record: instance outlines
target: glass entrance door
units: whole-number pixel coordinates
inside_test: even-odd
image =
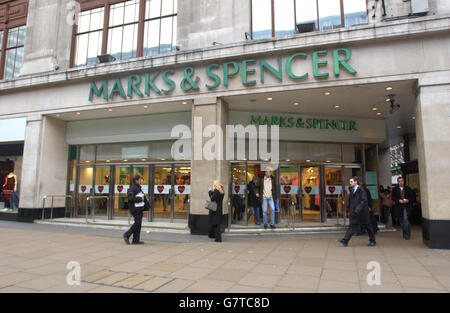
[[[78,193],[77,200],[76,217],[85,217],[87,213],[91,213],[86,211],[88,206],[87,199],[91,194],[92,190],[93,176],[93,167],[87,167],[81,166],[79,169],[78,187],[77,192]]]
[[[299,203],[300,198],[299,193],[299,170],[298,166],[285,166],[281,165],[280,168],[280,204],[279,202],[280,209],[280,213],[281,223],[286,225],[299,219],[300,215],[299,214]]]
[[[231,167],[231,206],[231,224],[247,225],[246,217],[247,197],[247,173],[246,164],[232,164]]]
[[[303,221],[308,221],[321,222],[321,208],[320,185],[320,166],[301,166],[301,176],[302,198],[301,208],[302,218]]]
[[[149,190],[150,190],[149,185],[149,180],[150,182],[149,175],[149,166],[145,165],[135,165],[131,168],[133,168],[133,176],[138,175],[143,178],[142,186],[142,190],[148,200],[150,201]],[[143,217],[149,220],[149,217],[150,211],[145,211]]]
[[[113,217],[128,217],[128,202],[127,193],[130,186],[131,180],[131,166],[126,166],[116,165],[114,174],[113,195]]]
[[[174,208],[173,219],[187,219],[188,217],[190,206],[190,183],[191,167],[187,165],[185,166],[175,166],[174,169],[175,180],[174,191]]]
[[[89,202],[89,206],[94,205],[95,209],[95,217],[99,216],[103,218],[108,218],[109,211],[108,207],[110,204],[110,188],[111,168],[108,166],[102,167],[96,166],[95,170],[94,191],[95,199]]]
[[[153,175],[154,179],[153,202],[154,206],[153,213],[153,217],[157,219],[160,218],[168,219],[171,218],[172,206],[172,193],[172,165],[158,165],[154,167],[154,173]]]
[[[324,170],[325,176],[325,210],[327,221],[335,221],[336,224],[345,224],[344,218],[345,218],[343,207],[343,177],[342,166],[337,166],[331,167],[326,166]]]

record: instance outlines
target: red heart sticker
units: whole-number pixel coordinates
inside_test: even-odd
[[[101,194],[103,192],[104,188],[104,186],[98,186],[98,190]]]
[[[240,188],[240,187],[241,186],[237,185],[233,188],[235,189],[235,193],[238,194],[239,194]]]
[[[87,187],[85,186],[81,186],[81,191],[84,193],[86,191]]]
[[[178,191],[182,194],[185,190],[185,186],[178,186]]]
[[[291,190],[291,186],[285,186],[283,187],[286,194],[290,194],[289,193]]]
[[[333,194],[334,193],[336,188],[334,187],[336,186],[329,186],[328,188],[331,194],[332,193]]]
[[[308,194],[312,191],[312,187],[311,186],[307,186],[304,188],[305,190]]]
[[[164,186],[157,186],[157,189],[159,193],[162,193],[164,190]]]
[[[123,186],[122,185],[118,185],[120,186],[117,186],[117,190],[119,191],[120,194],[123,190]]]

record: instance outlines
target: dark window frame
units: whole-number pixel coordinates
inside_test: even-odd
[[[109,30],[115,28],[136,24],[135,22],[112,26],[110,27],[109,25],[111,6],[115,4],[126,2],[128,0],[77,0],[80,4],[81,13],[82,12],[103,7],[104,9],[104,18],[102,32],[102,41],[101,54],[107,54],[108,48]],[[144,41],[145,23],[151,20],[162,19],[168,17],[177,17],[178,12],[168,15],[156,17],[146,20],[145,15],[147,0],[139,0],[139,18],[137,23],[138,27],[136,57],[137,58],[144,56]],[[80,35],[77,31],[78,24],[74,24],[72,31],[72,37],[70,57],[70,68],[75,68],[76,42],[76,37]],[[161,39],[161,27],[159,30],[159,36]],[[160,44],[158,47],[158,54],[160,51]],[[162,4],[161,9],[162,11]]]
[[[14,49],[24,48],[24,45],[7,48],[9,30],[19,27],[26,26],[28,12],[29,2],[28,0],[0,0],[0,32],[3,32],[3,40],[0,44],[0,80],[4,79],[5,70],[6,62],[6,57],[7,51]]]
[[[276,30],[275,29],[275,0],[271,0],[271,30],[272,38],[276,37],[275,34]],[[340,11],[341,23],[340,28],[346,27],[345,24],[344,0],[339,0],[340,4]],[[251,38],[253,41],[253,0],[249,0],[250,2],[250,24]],[[297,15],[296,0],[291,0],[293,1],[294,15],[294,33],[297,33]],[[316,2],[316,10],[317,16],[316,21],[318,30],[320,30],[320,25],[319,0],[315,0]],[[367,6],[368,0],[364,0],[366,1],[366,13],[368,16],[368,10]]]

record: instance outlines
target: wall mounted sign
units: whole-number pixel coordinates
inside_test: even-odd
[[[305,119],[301,117],[295,118],[291,116],[287,117],[281,116],[270,116],[252,115],[251,118],[250,124],[258,126],[263,125],[271,126],[276,125],[282,128],[292,128],[321,129],[341,130],[354,131],[358,130],[356,126],[356,121],[352,120],[341,120],[317,118],[307,118]]]
[[[340,48],[332,50],[333,67],[328,70],[328,60],[324,59],[328,54],[328,50],[315,51],[310,54],[302,52],[293,53],[283,60],[281,56],[276,57],[276,65],[262,58],[252,58],[239,61],[231,61],[220,63],[208,64],[200,77],[193,66],[184,67],[181,79],[173,80],[178,76],[177,69],[167,69],[144,74],[132,74],[128,76],[125,85],[119,76],[110,80],[106,79],[99,84],[94,81],[90,82],[89,101],[93,101],[94,96],[108,100],[118,96],[125,99],[135,96],[143,97],[154,93],[159,95],[172,93],[177,87],[185,92],[198,91],[203,88],[212,90],[220,86],[227,88],[231,79],[240,76],[242,86],[255,86],[258,80],[263,85],[268,74],[281,84],[283,80],[283,74],[293,81],[303,81],[311,74],[304,70],[300,72],[294,63],[301,62],[312,62],[312,76],[320,80],[330,76],[329,71],[333,72],[335,77],[339,77],[341,69],[353,75],[358,72],[348,64],[352,54],[351,50],[346,48]]]

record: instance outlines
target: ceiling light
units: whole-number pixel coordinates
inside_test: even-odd
[[[325,92],[324,94],[327,96],[331,95],[331,92]]]
[[[146,110],[149,106],[148,105],[144,105],[144,107]]]
[[[110,112],[114,111],[110,108],[110,109],[107,110]]]
[[[337,109],[340,108],[340,105],[335,105],[336,110]]]
[[[398,125],[397,128],[400,129],[402,128],[401,125]]]
[[[274,99],[270,97],[267,98],[268,101],[272,101]]]
[[[380,112],[377,113],[378,117],[379,116],[383,114]]]
[[[146,159],[141,159],[142,161],[146,161]]]
[[[385,98],[387,99],[384,101],[389,102],[392,100],[390,98]]]
[[[81,113],[80,112],[76,112],[77,115],[81,115]]]
[[[385,90],[389,91],[393,89],[393,87],[389,87],[391,86],[385,88],[387,89]]]
[[[290,162],[290,160],[288,159],[285,161]]]
[[[414,120],[417,118],[414,116],[411,118]]]
[[[56,117],[60,117],[61,115],[60,114],[56,114]]]
[[[127,162],[129,161],[126,159],[122,161]]]
[[[166,159],[162,158],[161,157],[161,161],[164,161]]]
[[[311,160],[306,160],[306,162],[311,162]]]
[[[111,160],[106,160],[107,163],[111,162],[109,161]]]
[[[297,102],[294,102],[293,105],[295,106],[297,106],[301,103]]]
[[[377,111],[377,108],[375,107],[372,108],[373,111]]]
[[[331,161],[329,160],[325,161],[328,163],[331,163]]]
[[[182,104],[185,105],[188,103],[185,101],[183,101]]]

